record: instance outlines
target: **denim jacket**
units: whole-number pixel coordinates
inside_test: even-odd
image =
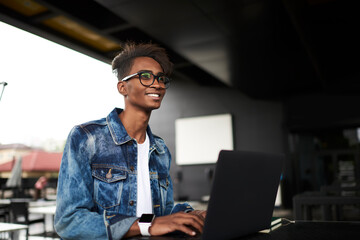
[[[128,135],[118,116],[122,109],[115,108],[106,118],[76,126],[71,130],[65,146],[58,179],[57,200],[57,206],[54,223],[57,233],[64,239],[121,239],[136,220],[137,182],[137,142]],[[149,157],[149,172],[153,207],[153,211],[156,216],[162,216],[181,211],[194,210],[187,204],[178,204],[174,207],[172,182],[169,175],[171,155],[163,140],[152,134],[149,125],[146,130],[150,140]]]

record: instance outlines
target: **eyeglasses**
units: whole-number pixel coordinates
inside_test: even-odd
[[[166,90],[170,85],[170,78],[163,74],[164,73],[159,73],[158,75],[154,75],[153,73],[145,71],[140,71],[142,72],[135,73],[125,77],[120,81],[126,81],[136,76],[139,76],[140,83],[144,86],[148,87],[152,85],[156,79],[157,81],[158,79],[158,83],[164,87]]]

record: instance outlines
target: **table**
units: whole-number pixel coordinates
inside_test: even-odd
[[[286,225],[285,224],[274,231],[267,234],[258,234],[238,239],[251,240],[264,240],[262,239],[271,240],[333,240],[345,239],[348,240],[356,240],[360,239],[360,222],[353,222],[317,221],[319,222],[311,221],[296,221],[295,223]]]
[[[337,240],[341,239],[348,240],[360,240],[360,222],[343,222],[327,221],[329,222],[321,221],[317,222],[313,221],[296,221],[293,223],[284,223],[284,220],[282,224],[283,225],[268,233],[257,233],[250,235],[242,237],[236,238],[239,240]],[[129,239],[156,240],[175,240],[175,238],[170,236],[146,237],[137,236]]]
[[[24,230],[28,228],[28,226],[26,225],[18,224],[8,223],[4,223],[0,222],[0,232],[11,232],[15,231]]]
[[[54,217],[56,210],[56,205],[46,205],[37,204],[39,205],[34,204],[36,205],[30,205],[28,210],[30,214],[37,214],[50,215],[51,222],[48,224],[45,225],[51,225],[52,229],[50,231],[46,231],[46,235],[54,236],[58,236],[57,235],[55,232],[53,225],[54,221]],[[45,217],[45,221],[49,220],[47,219],[49,218]],[[46,227],[45,228],[46,230]]]
[[[11,203],[10,199],[0,199],[0,204],[7,205],[9,205]]]
[[[52,206],[56,206],[56,201],[32,201],[30,202],[29,203],[29,207],[39,207]]]
[[[29,203],[29,207],[37,207],[48,206],[52,206],[56,205],[56,201],[34,201],[31,199],[23,199],[15,198],[13,199],[0,199],[0,204],[6,205],[10,205],[10,204],[12,200],[15,201],[27,202]]]
[[[56,206],[55,205],[45,206],[32,206],[30,205],[29,209],[29,213],[38,214],[51,215],[55,215],[56,210]]]
[[[29,227],[26,225],[18,224],[8,223],[4,223],[0,222],[0,234],[7,234],[7,233],[10,234],[5,237],[8,237],[10,239],[17,240],[19,237],[18,231],[23,230],[25,230]],[[0,237],[4,237],[1,235],[0,235]]]

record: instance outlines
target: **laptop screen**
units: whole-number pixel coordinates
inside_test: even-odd
[[[224,150],[220,152],[215,172],[203,233],[203,239],[230,239],[254,233],[269,227],[270,225],[281,174],[284,159],[284,155],[254,152],[236,151],[226,151]]]

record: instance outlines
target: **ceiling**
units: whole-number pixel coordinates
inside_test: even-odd
[[[121,50],[121,46],[128,40],[139,42],[154,42],[166,47],[178,73],[189,77],[199,84],[207,86],[218,86],[235,88],[256,99],[281,100],[295,95],[318,94],[358,95],[360,91],[359,79],[360,75],[360,38],[358,33],[360,18],[356,1],[336,0],[203,0],[72,0],[0,0],[0,20],[103,61],[110,63],[113,57]]]

